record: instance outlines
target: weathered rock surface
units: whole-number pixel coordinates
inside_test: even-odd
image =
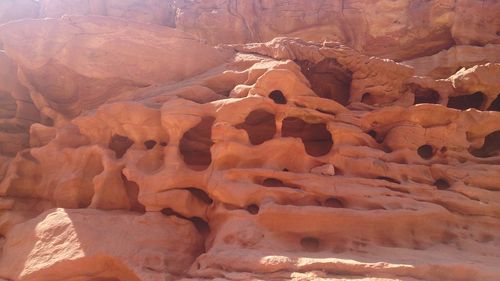
[[[500,66],[498,1],[117,1],[109,0],[77,1],[43,0],[35,1],[3,1],[0,6],[0,88],[0,280],[18,281],[242,280],[500,280]]]

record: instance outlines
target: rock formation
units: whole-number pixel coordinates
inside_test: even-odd
[[[500,88],[500,1],[387,1],[281,1],[39,0],[5,0],[0,3],[0,281],[311,280],[500,280]]]

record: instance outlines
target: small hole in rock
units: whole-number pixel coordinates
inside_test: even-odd
[[[446,153],[448,149],[447,150],[447,146],[446,148],[445,146],[441,148],[440,151],[442,153]]]
[[[152,140],[148,140],[144,142],[144,146],[145,144],[146,149],[150,150],[154,148],[154,147],[157,143],[156,141]]]
[[[311,156],[317,157],[325,155],[329,153],[333,145],[333,141],[331,133],[328,130],[326,124],[322,123],[308,123],[299,118],[293,117],[288,117],[283,120],[282,127],[282,137],[290,137],[301,138],[307,153]]]
[[[497,95],[496,99],[492,102],[488,109],[488,111],[500,111],[500,94],[498,95]]]
[[[162,142],[159,144],[163,147],[166,147],[167,145],[167,143],[166,142]]]
[[[259,210],[260,210],[259,206],[255,204],[253,204],[249,205],[246,209],[250,214],[254,215],[258,214]]]
[[[303,249],[307,251],[317,251],[319,250],[320,242],[317,238],[311,237],[305,237],[301,239],[300,243]]]
[[[479,149],[470,149],[470,152],[473,156],[483,158],[498,156],[500,151],[500,131],[495,131],[495,132],[488,134],[485,138],[485,140],[483,146]]]
[[[267,178],[263,180],[262,185],[268,187],[284,187],[285,185],[281,180],[274,178]]]
[[[116,135],[113,135],[109,143],[108,147],[115,152],[115,156],[119,159],[123,157],[126,152],[134,143],[132,140],[125,136],[123,136],[115,134]]]
[[[451,108],[462,110],[466,110],[470,108],[480,109],[482,105],[485,100],[485,95],[481,92],[476,92],[476,93],[469,95],[458,96],[450,97],[447,106]]]
[[[238,129],[242,129],[246,131],[248,135],[251,144],[255,145],[259,145],[273,138],[276,132],[276,123],[274,114],[268,112],[264,110],[259,109],[251,112],[246,118],[244,123],[239,124],[235,126]]]
[[[269,98],[270,98],[277,104],[285,104],[287,103],[287,99],[286,98],[280,90],[274,90],[269,94]]]
[[[418,148],[417,152],[420,157],[424,159],[430,159],[432,158],[434,154],[433,147],[429,145],[423,145]]]
[[[438,189],[443,190],[450,188],[450,186],[449,182],[445,179],[437,179],[434,184]]]
[[[324,201],[323,206],[327,207],[336,208],[342,208],[344,207],[344,203],[339,199],[334,197],[330,197]]]

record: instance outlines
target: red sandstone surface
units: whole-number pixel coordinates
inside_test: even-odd
[[[442,0],[372,0],[283,1],[259,0],[202,1],[184,0],[2,0],[0,10],[0,281],[154,281],[177,280],[500,280],[500,1]]]

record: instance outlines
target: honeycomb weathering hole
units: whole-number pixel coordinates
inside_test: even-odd
[[[479,149],[472,149],[471,148],[470,153],[476,157],[484,158],[498,156],[500,153],[500,131],[495,131],[495,132],[488,134],[485,138],[485,140],[483,146]]]
[[[153,140],[148,140],[144,142],[144,144],[146,148],[146,149],[150,150],[154,148],[156,146],[157,142]]]
[[[215,118],[211,117],[203,117],[201,121],[197,125],[186,132],[180,141],[179,148],[181,154],[184,162],[193,170],[205,170],[212,162],[211,152],[210,150],[213,143],[211,138],[212,128]]]
[[[414,104],[419,104],[428,103],[435,104],[439,103],[440,97],[439,93],[433,89],[425,88],[413,83],[410,83],[408,86],[410,89],[414,94],[415,99],[414,100]]]
[[[481,92],[476,92],[476,93],[469,95],[458,96],[450,97],[447,106],[451,108],[462,110],[466,110],[470,108],[480,109],[485,100],[485,95]]]
[[[449,182],[445,179],[437,179],[434,184],[438,189],[443,190],[450,188],[450,186]]]
[[[264,110],[253,110],[246,118],[245,122],[237,125],[236,128],[245,130],[247,133],[251,144],[256,145],[262,144],[266,141],[271,140],[274,136],[276,132],[276,125],[275,118],[274,114],[268,112]]]
[[[249,205],[246,209],[250,214],[254,215],[258,214],[260,209],[258,205],[254,204]]]
[[[421,145],[417,150],[418,155],[422,158],[425,159],[430,159],[433,157],[434,153],[433,147],[430,145]]]
[[[282,125],[282,137],[292,137],[301,138],[302,141],[305,147],[306,152],[310,155],[316,157],[325,155],[329,153],[333,145],[333,141],[331,133],[327,129],[326,124],[322,123],[315,123],[311,124],[306,122],[299,118],[293,117],[289,117],[284,119]]]
[[[269,95],[269,99],[270,98],[275,102],[273,103],[280,104],[286,104],[287,102],[287,100],[283,93],[279,90],[274,90],[276,91],[272,91]]]
[[[123,136],[115,134],[116,135],[113,135],[109,143],[108,147],[115,152],[115,156],[119,159],[123,157],[126,152],[134,143],[132,140],[125,136]]]
[[[274,178],[266,178],[262,180],[261,185],[268,187],[285,187],[295,189],[299,189],[301,188],[297,186],[289,183],[286,183],[278,179]]]
[[[300,240],[300,243],[303,249],[307,251],[318,251],[320,246],[320,240],[314,237],[305,237]]]
[[[327,207],[336,208],[343,208],[345,205],[341,199],[333,197],[330,197],[324,201],[323,206]]]

